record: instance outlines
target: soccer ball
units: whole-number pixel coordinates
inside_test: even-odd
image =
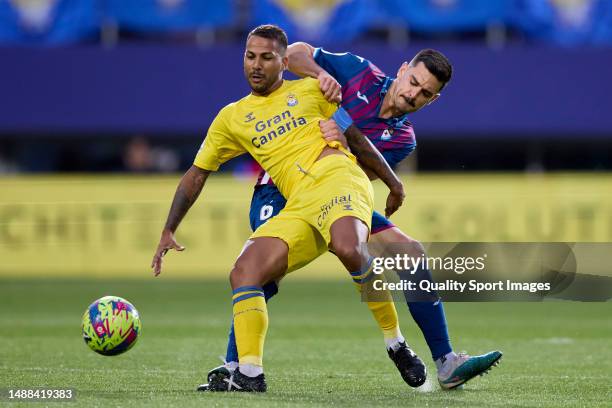
[[[131,303],[122,298],[114,296],[105,296],[95,301],[88,307],[83,316],[82,321],[82,332],[85,343],[94,351],[105,356],[111,356],[120,354],[125,352],[134,346],[141,331],[141,324],[138,311]]]

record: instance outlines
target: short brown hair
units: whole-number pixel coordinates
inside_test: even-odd
[[[256,36],[269,39],[275,40],[281,49],[281,55],[285,55],[284,54],[288,46],[288,39],[285,31],[281,28],[275,25],[269,24],[264,24],[266,25],[261,25],[255,28],[248,34],[247,39],[252,36]]]

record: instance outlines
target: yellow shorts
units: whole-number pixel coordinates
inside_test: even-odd
[[[286,242],[289,248],[288,272],[301,268],[327,251],[331,240],[330,227],[339,218],[350,216],[361,219],[370,229],[373,209],[373,190],[369,179],[360,167],[344,155],[331,155],[316,161],[294,190],[285,207],[274,217],[261,226],[250,237],[277,237]]]

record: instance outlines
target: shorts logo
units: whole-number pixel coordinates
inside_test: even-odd
[[[333,197],[332,199],[321,205],[320,209],[320,213],[317,219],[317,223],[319,227],[321,227],[327,216],[332,209],[337,205],[342,205],[342,209],[345,211],[353,211],[352,203],[352,199],[350,194],[346,195],[341,195]]]
[[[251,121],[255,120],[254,114],[252,111],[245,116],[245,123],[251,122]]]
[[[294,94],[289,94],[287,97],[287,105],[291,107],[292,107],[298,104],[298,101]]]

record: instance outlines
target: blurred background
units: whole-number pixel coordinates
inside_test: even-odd
[[[408,200],[394,221],[408,233],[423,241],[612,241],[612,106],[610,99],[612,92],[612,1],[606,0],[183,0],[0,0],[0,239],[0,276],[147,276],[147,269],[180,174],[189,167],[210,123],[220,108],[250,91],[242,73],[242,53],[247,32],[260,23],[276,23],[287,30],[290,42],[305,41],[333,52],[350,51],[371,60],[390,76],[419,50],[430,46],[444,52],[454,64],[454,77],[438,102],[411,116],[419,148],[399,169],[406,181]],[[167,268],[176,276],[225,275],[248,235],[248,207],[257,165],[245,156],[229,162],[211,182],[182,225],[178,237],[189,249],[184,255],[168,257]],[[329,255],[310,269],[314,272],[340,267]],[[386,190],[377,184],[377,206],[382,209]]]

